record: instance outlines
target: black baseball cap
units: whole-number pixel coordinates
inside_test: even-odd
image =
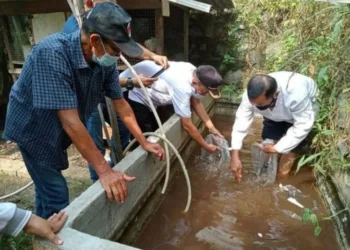
[[[131,38],[131,32],[130,23],[132,19],[127,13],[120,5],[109,2],[105,2],[101,3],[97,3],[87,14],[84,19],[88,28],[88,33],[95,33],[106,39],[113,41],[118,47],[121,51],[131,57],[139,57],[143,53],[143,49]]]
[[[196,70],[196,75],[200,82],[207,87],[212,98],[217,99],[221,97],[221,94],[219,90],[219,87],[223,82],[222,78],[220,74],[213,66],[209,65],[201,65],[203,66],[199,66]]]

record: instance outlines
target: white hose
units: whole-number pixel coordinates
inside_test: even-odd
[[[138,82],[149,104],[154,115],[158,125],[160,129],[161,134],[165,137],[166,137],[165,132],[157,112],[151,99],[148,92],[145,87],[135,70],[125,58],[122,54],[121,54],[120,58],[129,69],[133,75],[134,75]],[[169,153],[168,146],[165,142],[164,147],[165,145],[166,161],[166,170],[165,181],[161,193],[164,194],[168,185],[170,173],[170,158]]]
[[[185,177],[188,190],[188,196],[186,206],[184,212],[188,212],[191,202],[192,197],[191,186],[189,175],[185,166],[185,164],[181,156],[173,144],[165,137],[161,135],[154,132],[145,132],[147,133],[143,133],[143,135],[148,136],[153,136],[157,137],[161,139],[167,144],[171,147],[178,159],[182,168]],[[125,155],[129,150],[137,141],[136,139],[133,139],[124,151],[123,154]]]
[[[0,197],[0,200],[3,200],[15,195],[21,192],[29,187],[33,184],[33,181],[30,181],[28,184],[17,190],[11,193]]]
[[[170,159],[168,145],[171,146],[174,152],[177,156],[178,157],[185,176],[188,187],[188,200],[187,205],[185,211],[186,212],[188,211],[190,204],[192,195],[191,190],[191,186],[188,174],[184,163],[183,160],[178,152],[171,142],[166,139],[166,137],[164,129],[157,112],[151,99],[148,92],[135,70],[125,58],[121,53],[120,57],[121,59],[131,72],[137,80],[149,104],[154,115],[160,130],[163,141],[166,142],[164,145],[166,156],[166,172],[164,184],[163,188],[161,193],[164,194],[168,185],[170,174]],[[126,149],[127,149],[131,148],[130,143]],[[159,137],[160,138],[158,134],[153,134]],[[148,133],[144,133],[144,135],[146,134]]]

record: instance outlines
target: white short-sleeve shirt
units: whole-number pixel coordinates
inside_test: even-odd
[[[193,65],[186,62],[169,62],[170,67],[160,75],[158,76],[158,80],[149,88],[147,90],[155,107],[173,104],[174,108],[176,114],[182,117],[191,117],[191,107],[190,100],[192,96],[196,98],[198,97],[192,84],[193,71],[197,68]],[[133,66],[137,74],[143,74],[146,76],[150,77],[159,71],[162,67],[151,61],[143,61]],[[129,92],[129,99],[142,104],[150,108],[142,89],[135,88]],[[134,77],[129,69],[120,74],[120,78]]]

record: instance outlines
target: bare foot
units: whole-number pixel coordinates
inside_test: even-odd
[[[294,165],[298,156],[296,153],[293,153],[292,152],[285,154],[281,155],[281,159],[280,157],[278,172],[279,176],[287,176],[290,172]]]

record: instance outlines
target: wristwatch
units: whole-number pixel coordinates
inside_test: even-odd
[[[127,78],[126,86],[125,86],[127,90],[132,90],[134,88],[134,84],[131,78],[129,78],[131,77]]]

